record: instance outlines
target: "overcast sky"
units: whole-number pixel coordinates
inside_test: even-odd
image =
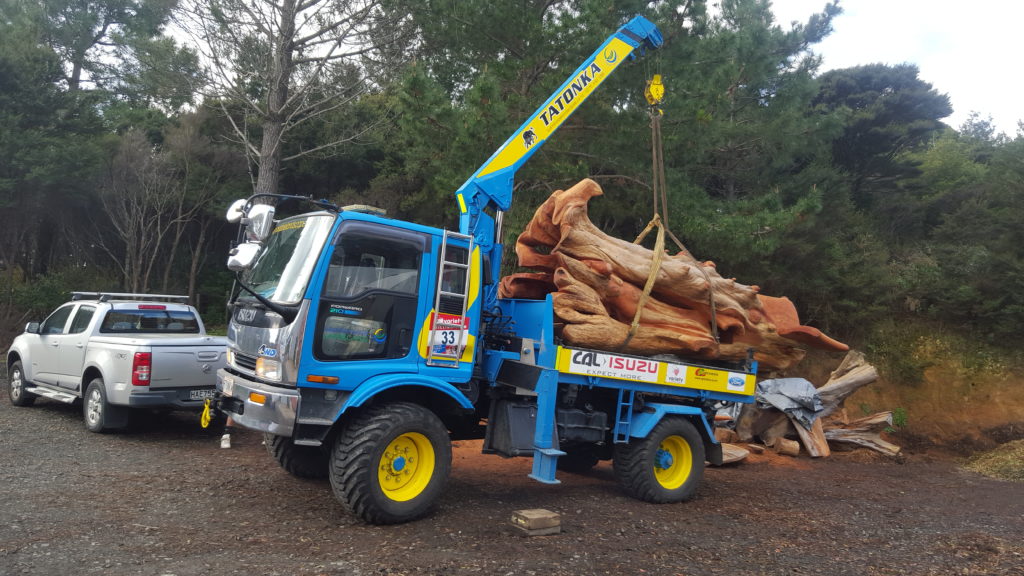
[[[897,64],[905,62],[917,64],[920,71],[919,77],[950,97],[954,113],[944,121],[955,128],[959,127],[972,111],[991,117],[998,130],[1012,137],[1017,133],[1017,122],[1024,119],[1024,36],[1024,2],[1011,0],[839,0],[844,12],[833,21],[834,32],[812,50],[824,58],[822,71],[873,63]],[[805,22],[810,14],[821,11],[827,0],[773,0],[773,10],[779,23],[787,28],[793,20]]]

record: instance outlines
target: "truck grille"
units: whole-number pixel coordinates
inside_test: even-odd
[[[234,363],[237,367],[254,372],[256,368],[256,364],[257,358],[236,352],[234,355]]]

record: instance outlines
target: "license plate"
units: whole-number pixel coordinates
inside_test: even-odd
[[[189,390],[189,400],[200,400],[208,398],[213,398],[215,393],[215,389],[199,389],[195,390]]]

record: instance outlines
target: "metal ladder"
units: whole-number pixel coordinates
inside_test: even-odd
[[[619,389],[618,395],[616,421],[613,433],[613,443],[625,443],[629,441],[632,421],[635,392],[634,390]]]
[[[474,245],[474,240],[472,236],[444,230],[440,254],[440,263],[433,310],[434,314],[428,338],[426,365],[458,368],[465,343],[468,327],[461,323],[461,319],[465,317],[468,309],[468,291],[470,287],[471,262]],[[465,263],[448,259],[448,241],[452,238],[468,241]],[[459,323],[454,323],[441,317],[441,308],[442,296],[450,301],[461,301]],[[457,274],[462,273],[461,292],[444,291],[446,272]],[[445,342],[445,332],[454,332],[452,343]],[[441,343],[444,347],[442,351],[437,350],[437,336],[441,336]],[[455,344],[454,352],[448,352],[451,343]]]

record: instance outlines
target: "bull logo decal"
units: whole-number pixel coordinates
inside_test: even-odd
[[[524,131],[522,135],[525,147],[529,148],[535,143],[536,139],[536,135],[532,128],[528,128],[528,129]]]

